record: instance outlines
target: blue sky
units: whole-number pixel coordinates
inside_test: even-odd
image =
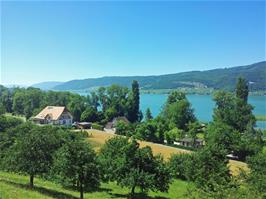
[[[76,2],[68,1],[32,2],[5,2],[1,1],[1,83],[8,84],[29,84],[45,81],[63,81],[95,77],[119,75],[152,75],[173,73],[194,70],[201,70],[250,64],[256,62],[265,60],[265,1],[207,1],[131,2],[90,2],[82,1]]]

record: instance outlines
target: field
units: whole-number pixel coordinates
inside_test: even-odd
[[[11,173],[0,172],[0,198],[3,199],[50,199],[54,198],[61,199],[79,199],[79,192],[72,190],[66,189],[59,185],[52,182],[36,178],[35,181],[35,188],[31,190],[28,187],[28,176],[24,176]],[[130,189],[122,188],[118,186],[114,183],[102,183],[100,188],[98,191],[90,193],[85,193],[84,198],[87,199],[105,199],[118,198],[123,199],[127,198]],[[168,193],[161,193],[149,192],[148,196],[138,195],[137,193],[137,198],[141,199],[142,198],[150,199],[154,198],[159,199],[185,199],[186,189],[188,187],[188,183],[180,180],[174,180],[171,185]]]
[[[150,146],[155,154],[159,154],[163,155],[163,156],[166,161],[171,155],[172,154],[183,153],[190,153],[191,151],[183,149],[180,149],[163,145],[144,141],[139,141],[141,147],[148,146]],[[102,131],[96,130],[87,130],[89,135],[88,141],[89,139],[89,141],[93,146],[96,150],[99,150],[101,146],[105,143],[105,141],[116,135]],[[239,171],[242,170],[247,171],[248,169],[246,163],[241,162],[232,160],[229,161],[229,166],[232,174],[235,175],[239,174]]]
[[[27,176],[4,172],[0,172],[0,199],[49,199],[53,198],[62,199],[79,199],[79,192],[74,190],[67,189],[58,184],[38,178],[35,178],[34,182],[35,184],[35,189],[28,189],[29,177]],[[154,192],[149,192],[148,195],[136,194],[139,199],[145,198],[148,199],[182,199],[186,198],[187,188],[194,185],[187,182],[179,180],[173,180],[168,193]],[[95,192],[85,193],[84,198],[91,199],[101,199],[118,198],[122,199],[128,198],[128,193],[131,191],[127,188],[122,188],[113,182],[111,183],[102,183],[99,189]],[[190,153],[191,151],[171,147],[153,143],[143,141],[139,141],[141,147],[150,146],[155,154],[162,154],[167,161],[171,154],[178,153]],[[99,150],[101,146],[105,143],[105,141],[116,135],[96,130],[88,130],[89,137],[88,140],[96,150]],[[247,170],[247,166],[245,163],[236,161],[230,161],[229,165],[233,174],[236,175],[239,173],[239,169]],[[136,190],[137,192],[140,190]]]

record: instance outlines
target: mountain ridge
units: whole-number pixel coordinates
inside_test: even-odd
[[[113,84],[130,87],[133,80],[137,80],[139,82],[141,89],[145,90],[148,89],[163,89],[190,88],[203,88],[224,89],[229,91],[234,90],[234,87],[237,77],[242,76],[248,80],[252,86],[252,91],[262,90],[266,90],[266,61],[262,61],[253,64],[241,66],[229,67],[213,69],[209,70],[197,71],[190,71],[171,74],[156,75],[144,76],[106,76],[98,78],[91,78],[72,80],[62,83],[53,87],[52,90],[88,90],[102,86],[109,86]]]

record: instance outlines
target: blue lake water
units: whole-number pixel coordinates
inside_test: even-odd
[[[195,114],[198,119],[199,120],[203,122],[208,122],[212,120],[213,109],[215,105],[211,95],[197,95],[193,94],[195,95],[187,95],[187,97],[191,104],[195,112]],[[160,112],[167,99],[167,94],[141,94],[140,99],[140,108],[143,113],[145,113],[146,108],[150,108],[153,116],[157,116]],[[266,115],[266,96],[249,96],[249,102],[254,108],[253,113],[256,115]],[[257,127],[260,128],[266,129],[266,121],[258,121],[257,123]],[[87,93],[78,93],[82,95],[87,95]]]
[[[187,97],[191,104],[195,112],[196,117],[201,121],[206,122],[208,122],[212,120],[213,109],[215,105],[211,95],[187,95]],[[144,113],[148,106],[151,110],[153,116],[157,116],[160,112],[167,98],[167,94],[142,94],[140,98],[140,108]],[[249,102],[254,108],[253,113],[256,115],[266,115],[266,96],[249,96]],[[260,128],[266,129],[266,121],[258,121],[257,123],[257,127]]]

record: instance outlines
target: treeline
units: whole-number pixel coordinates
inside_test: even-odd
[[[0,113],[5,113],[5,112],[24,116],[28,119],[41,111],[45,106],[63,106],[67,107],[74,117],[74,121],[84,121],[97,122],[103,125],[115,117],[120,116],[126,116],[132,122],[140,121],[142,119],[142,115],[139,111],[139,87],[137,82],[133,80],[131,91],[127,88],[115,85],[106,88],[102,87],[97,90],[97,92],[93,92],[87,96],[81,96],[78,94],[68,92],[42,91],[36,88],[15,88],[9,89],[0,85]]]

